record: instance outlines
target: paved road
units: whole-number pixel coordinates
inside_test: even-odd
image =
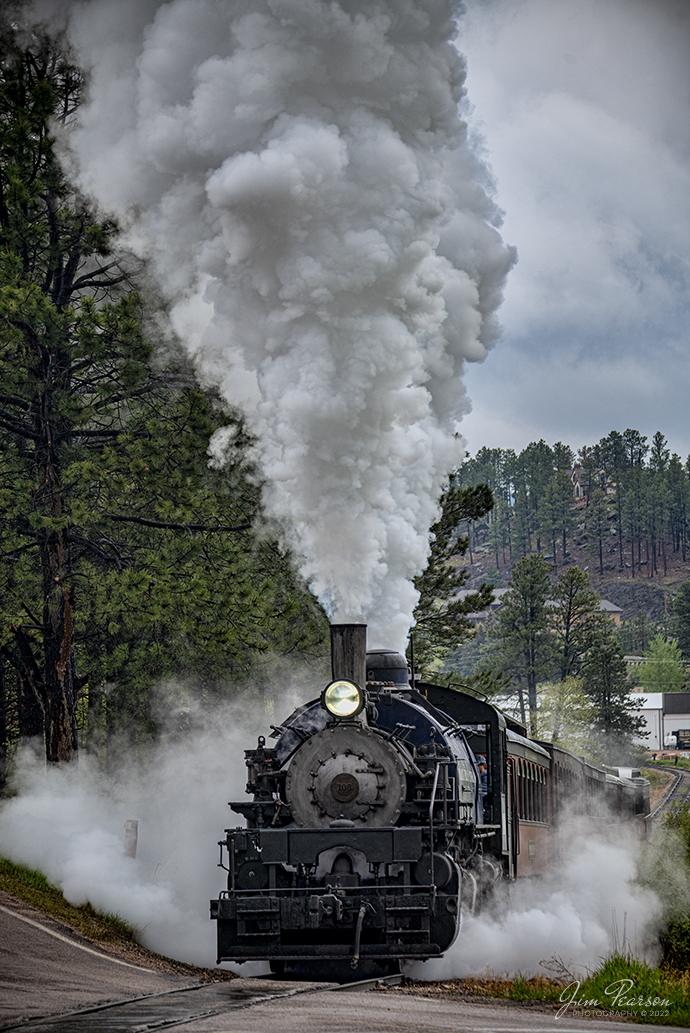
[[[0,1026],[13,1020],[83,1008],[99,1002],[167,990],[187,984],[190,980],[120,961],[96,949],[90,942],[67,930],[59,923],[4,893],[0,893]]]
[[[206,985],[181,993],[182,987],[191,985],[188,979],[119,961],[35,910],[0,893],[0,1031],[20,1027],[40,1033],[94,1033],[130,1033],[183,1022],[186,1033],[418,1033],[530,1033],[547,1030],[557,1033],[608,1033],[650,1030],[657,1027],[575,1017],[568,1012],[558,1020],[553,1013],[520,1006],[464,1003],[458,1000],[427,998],[393,990],[351,991],[329,990],[317,984],[287,984],[274,981],[243,979]],[[75,1013],[99,1003],[157,995],[102,1012]],[[176,1001],[189,1011],[175,1013]]]
[[[324,991],[256,1005],[240,1012],[234,1011],[185,1025],[184,1029],[190,1033],[534,1033],[545,1030],[551,1033],[608,1033],[659,1030],[658,1026],[572,1018],[566,1014],[557,1020],[554,1013],[539,1012],[531,1008],[468,1004],[453,1000],[439,1000],[392,991],[342,992]],[[666,1026],[665,1031],[679,1028]]]

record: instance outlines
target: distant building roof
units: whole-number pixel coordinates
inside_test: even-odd
[[[494,608],[500,601],[505,593],[510,590],[506,588],[500,588],[496,589],[493,589],[493,601],[490,608]],[[475,594],[479,590],[475,589],[462,589],[456,594],[455,598],[459,600],[464,600],[469,596]]]
[[[663,710],[663,693],[642,693],[642,705],[643,709],[654,709]]]
[[[668,693],[666,691],[663,695],[663,706],[665,714],[686,714],[690,713],[690,693],[686,692]]]
[[[613,603],[608,600],[604,599],[600,599],[599,608],[607,612],[614,613],[621,613],[623,612],[622,608]]]

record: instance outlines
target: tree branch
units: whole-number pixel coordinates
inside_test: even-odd
[[[40,441],[40,435],[26,429],[14,421],[11,415],[0,411],[0,426],[11,433],[16,434],[21,437],[36,441]]]
[[[118,522],[127,522],[152,527],[175,530],[216,533],[235,533],[250,530],[252,526],[251,521],[235,526],[218,526],[214,527],[204,524],[181,523],[152,520],[147,518],[117,514],[111,514],[106,518]]]

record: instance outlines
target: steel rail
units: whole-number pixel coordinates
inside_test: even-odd
[[[181,1014],[157,1018],[153,1016],[143,1016],[140,1006],[146,1002],[161,1002],[176,995],[192,995],[222,986],[231,987],[234,981],[221,981],[191,985],[104,1003],[70,1011],[24,1019],[0,1025],[0,1033],[18,1030],[32,1030],[56,1033],[69,1033],[81,1029],[91,1031],[94,1027],[87,1024],[90,1016],[102,1015],[106,1021],[102,1028],[112,1033],[134,1033],[138,1030],[154,1031],[181,1025],[227,1012],[279,1000],[305,993],[367,991],[380,986],[400,985],[404,980],[404,975],[396,974],[335,985],[329,983],[304,989],[281,989],[274,993],[264,991],[253,996],[243,995],[229,999],[223,1003],[217,1002],[210,1007],[181,1007]],[[116,1009],[124,1009],[121,1016],[114,1014]],[[78,1022],[83,1017],[85,1025]]]
[[[663,812],[667,811],[672,804],[678,802],[690,802],[690,771],[682,770],[666,765],[650,763],[644,766],[667,771],[675,776],[675,780],[670,788],[664,795],[657,806],[648,818],[649,823],[658,824]],[[678,793],[682,786],[687,787],[687,792],[683,795]]]

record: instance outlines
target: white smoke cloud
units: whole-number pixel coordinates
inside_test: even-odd
[[[464,62],[453,46],[455,5],[449,0],[103,0],[39,0],[35,15],[57,24],[66,17],[76,56],[88,73],[88,95],[69,143],[82,188],[121,220],[127,245],[149,261],[169,301],[172,325],[190,351],[203,382],[218,386],[228,402],[242,407],[259,439],[268,508],[292,527],[304,574],[334,621],[365,620],[372,646],[403,647],[417,597],[409,579],[425,566],[430,526],[445,475],[463,458],[456,422],[470,409],[460,379],[465,361],[481,361],[497,333],[494,315],[513,256],[496,231],[498,215],[480,182],[488,178],[468,146],[458,107],[463,98]]]
[[[515,975],[550,974],[541,963],[559,960],[575,975],[593,970],[614,950],[655,961],[658,955],[657,932],[661,924],[662,907],[656,895],[636,882],[640,843],[626,830],[611,826],[606,836],[580,824],[573,831],[562,862],[539,881],[521,879],[478,915],[464,914],[460,936],[443,958],[412,966],[411,973],[415,978],[431,980],[492,973]]]
[[[244,750],[256,744],[256,734],[268,732],[270,715],[256,706],[256,700],[238,702],[214,713],[183,738],[169,734],[140,758],[124,750],[114,771],[104,773],[95,759],[81,753],[78,764],[46,767],[43,758],[26,748],[18,759],[11,783],[14,794],[0,806],[0,840],[3,857],[40,871],[77,907],[88,902],[101,913],[115,913],[135,928],[138,941],[149,949],[179,960],[208,967],[216,964],[216,927],[209,919],[209,901],[225,888],[225,873],[217,866],[223,829],[243,825],[243,819],[229,810],[227,800],[246,800]],[[125,856],[124,822],[130,819],[139,821],[136,859]]]

